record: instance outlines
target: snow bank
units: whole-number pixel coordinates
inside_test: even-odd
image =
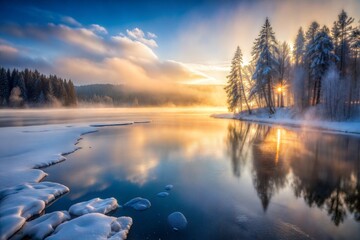
[[[73,205],[69,208],[69,212],[74,215],[78,216],[90,213],[101,213],[105,214],[118,208],[119,206],[116,199],[114,198],[101,199],[99,198],[94,198],[94,199],[87,201],[78,203]]]
[[[46,205],[54,200],[61,195],[69,191],[69,189],[65,186],[57,183],[47,182],[43,182],[39,183],[27,183],[10,188],[0,191],[0,197],[1,201],[0,208],[0,221],[2,230],[0,234],[0,239],[6,239],[11,236],[23,226],[26,220],[37,214],[40,214],[44,210]]]
[[[57,226],[71,218],[68,212],[64,211],[55,211],[57,212],[52,212],[48,214],[46,214],[36,219],[26,223],[25,224],[20,231],[20,232],[15,235],[12,239],[14,240],[18,239],[22,239],[26,237],[33,239],[43,239],[49,235],[54,231]]]
[[[77,148],[74,144],[76,139],[81,135],[96,130],[95,128],[84,125],[75,125],[71,127],[64,125],[52,125],[20,127],[10,127],[0,128],[0,137],[3,141],[0,145],[0,190],[7,187],[11,187],[26,182],[38,182],[46,176],[47,174],[39,168],[51,165],[66,160],[62,153],[68,153],[73,151]]]
[[[151,204],[149,200],[140,197],[136,197],[124,204],[124,206],[129,207],[131,207],[136,210],[141,210],[139,211],[145,210],[151,207]]]
[[[312,118],[308,119],[307,118],[303,119],[295,116],[295,113],[292,112],[291,109],[285,108],[283,109],[277,109],[277,112],[273,115],[269,115],[267,111],[260,111],[262,110],[256,111],[251,115],[244,113],[239,114],[235,115],[233,113],[221,114],[214,114],[210,116],[217,118],[235,119],[254,122],[287,126],[294,127],[298,127],[306,129],[327,131],[330,132],[339,132],[355,134],[360,134],[360,120],[337,122],[321,120],[317,120]]]
[[[158,197],[162,197],[163,198],[169,196],[169,193],[167,192],[161,192],[157,194]]]
[[[79,217],[70,221],[64,223],[58,226],[55,230],[54,234],[45,239],[49,240],[53,240],[74,239],[92,239],[96,240],[109,239],[126,239],[128,233],[132,224],[132,218],[128,217],[121,217],[117,218],[108,216],[98,213],[91,213]]]
[[[168,216],[168,221],[172,228],[176,231],[181,230],[186,228],[187,224],[187,220],[185,216],[180,212],[174,212]]]

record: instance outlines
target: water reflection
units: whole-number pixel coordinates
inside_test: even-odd
[[[242,169],[245,164],[252,164],[252,179],[253,185],[261,202],[264,212],[268,209],[271,200],[279,191],[287,186],[291,187],[295,196],[303,199],[309,207],[316,207],[327,212],[332,222],[337,226],[341,223],[350,215],[360,222],[360,186],[359,182],[360,176],[360,143],[358,138],[313,132],[297,132],[278,128],[274,128],[264,125],[250,124],[238,121],[229,122],[226,141],[227,153],[231,160],[234,176],[240,177]]]

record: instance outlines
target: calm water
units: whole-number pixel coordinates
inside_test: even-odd
[[[140,196],[149,199],[152,204],[151,208],[142,212],[120,207],[113,215],[118,216],[127,215],[133,217],[134,223],[128,239],[360,239],[360,138],[355,136],[337,135],[280,128],[237,121],[210,118],[208,112],[158,112],[140,111],[136,113],[129,111],[110,114],[97,113],[95,119],[91,115],[91,111],[77,117],[66,115],[63,121],[116,120],[152,119],[152,123],[100,128],[97,133],[85,135],[79,145],[82,149],[69,156],[67,161],[50,167],[44,170],[50,175],[45,180],[63,183],[72,190],[66,195],[47,208],[47,212],[67,209],[74,203],[97,197],[115,197],[121,205],[134,197]],[[180,211],[187,217],[188,225],[184,231],[174,232],[167,223],[167,216],[174,211]],[[41,124],[59,122],[55,118],[51,121],[45,116],[36,114],[29,123],[29,114],[18,118],[19,125]],[[168,198],[158,198],[156,194],[162,191],[167,184],[175,185]],[[4,118],[0,118],[0,124],[9,125]]]

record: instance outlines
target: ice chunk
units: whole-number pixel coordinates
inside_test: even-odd
[[[47,240],[80,239],[96,240],[109,239],[126,239],[128,233],[132,224],[132,218],[128,217],[121,217],[117,218],[108,216],[98,213],[90,213],[79,217],[72,220],[64,223],[60,225],[55,229],[54,234],[45,239]]]
[[[56,227],[65,221],[69,220],[71,218],[68,212],[66,211],[56,211],[44,215],[36,219],[26,223],[25,224],[20,231],[20,232],[15,235],[16,236],[11,239],[22,239],[26,237],[33,239],[43,239],[49,235],[54,231]]]
[[[136,210],[145,210],[151,207],[151,204],[149,200],[140,197],[136,197],[124,204],[124,206],[129,207],[131,207]]]
[[[116,126],[131,125],[135,123],[131,121],[122,121],[124,122],[108,123],[99,123],[89,125],[92,127],[107,127]]]
[[[69,189],[65,186],[57,183],[47,182],[42,182],[40,183],[29,183],[18,185],[14,187],[5,189],[0,192],[0,219],[2,230],[0,233],[0,239],[6,239],[10,237],[22,227],[27,219],[42,212],[47,204],[53,201],[61,195],[69,191]]]
[[[184,215],[180,212],[174,212],[168,216],[168,221],[171,226],[175,231],[185,229],[187,225],[187,220]]]
[[[169,196],[169,193],[167,192],[161,192],[157,194],[158,197],[162,197],[163,198]]]
[[[170,191],[173,187],[173,185],[169,184],[170,185],[166,185],[165,188],[166,191]]]
[[[78,216],[90,213],[101,213],[106,214],[111,211],[114,210],[119,207],[119,206],[116,199],[114,198],[101,199],[99,198],[94,198],[94,199],[87,201],[78,203],[71,206],[69,210],[70,213]]]

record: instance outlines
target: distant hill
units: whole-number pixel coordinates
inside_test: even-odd
[[[182,85],[177,88],[175,84],[173,91],[159,93],[150,91],[128,89],[125,85],[99,84],[93,84],[91,85],[75,86],[76,91],[79,104],[97,104],[119,106],[180,106],[203,105],[221,106],[225,103],[222,100],[224,96],[216,97],[216,95],[223,94],[223,86],[213,85]]]

